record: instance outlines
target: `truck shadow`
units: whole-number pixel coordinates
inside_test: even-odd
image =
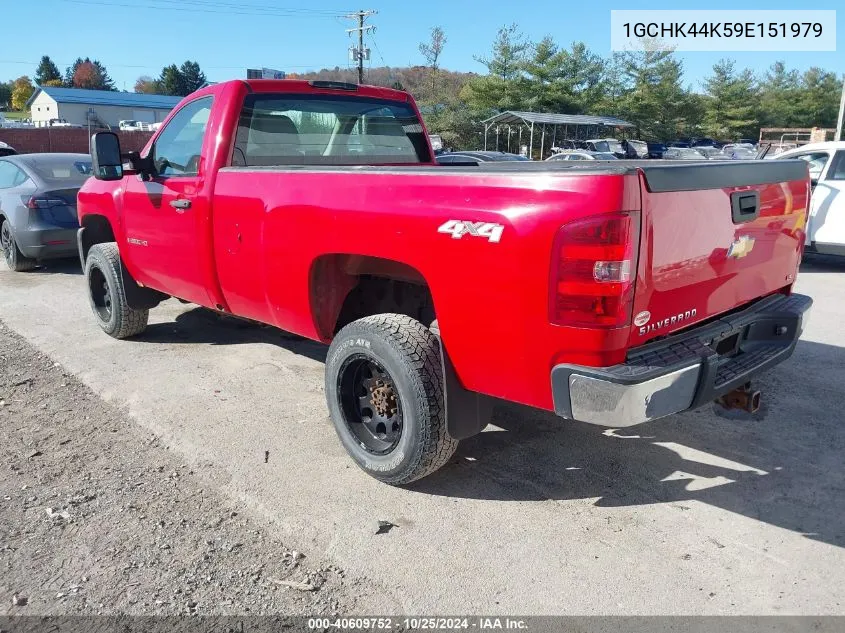
[[[38,267],[27,274],[42,274],[65,275],[83,275],[78,256],[69,258],[46,260],[39,263]]]
[[[195,307],[179,314],[174,321],[150,324],[143,334],[131,339],[138,342],[187,344],[234,345],[253,343],[262,343],[274,345],[320,362],[325,362],[328,346],[285,332],[274,327],[251,321],[220,314],[202,307]]]
[[[610,429],[562,420],[549,413],[507,404],[497,405],[492,426],[480,435],[462,442],[452,462],[438,472],[410,486],[415,492],[460,498],[524,501],[583,499],[603,508],[668,503],[684,511],[689,501],[698,501],[803,534],[809,538],[843,547],[845,542],[845,469],[842,464],[845,447],[841,386],[845,381],[845,348],[801,341],[792,359],[755,383],[764,393],[764,408],[759,415],[719,411],[714,406],[627,429]]]
[[[845,258],[823,255],[805,253],[800,268],[800,272],[815,273],[841,273],[845,272]]]
[[[826,543],[845,547],[845,470],[842,457],[845,452],[845,412],[841,404],[841,385],[845,383],[845,349],[801,340],[792,359],[764,375],[756,384],[764,396],[763,410],[757,416],[727,412],[710,407],[627,429],[611,429],[563,420],[546,412],[507,403],[497,404],[491,426],[480,435],[463,441],[449,465],[409,487],[412,492],[457,498],[518,501],[585,499],[602,508],[667,503],[684,510],[689,502],[698,501],[797,532]],[[151,324],[144,334],[132,340],[143,342],[227,345],[267,343],[325,363],[327,346],[281,332],[275,328],[225,316],[200,307],[180,313],[174,322]]]

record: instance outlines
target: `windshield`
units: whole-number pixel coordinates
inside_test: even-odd
[[[432,161],[421,123],[413,109],[406,103],[353,96],[340,96],[273,94],[253,94],[246,98],[239,123],[233,159],[233,166],[310,165],[352,165],[415,164]]]

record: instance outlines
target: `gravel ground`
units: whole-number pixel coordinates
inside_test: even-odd
[[[362,581],[349,579],[337,566],[313,564],[300,553],[287,548],[266,529],[219,493],[148,433],[10,330],[0,324],[0,592],[0,615],[113,614],[173,615],[178,614],[309,614],[349,613],[357,609]]]

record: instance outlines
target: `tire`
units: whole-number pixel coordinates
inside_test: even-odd
[[[148,322],[149,309],[140,310],[129,307],[126,298],[121,273],[120,254],[116,243],[110,242],[93,245],[89,251],[85,263],[85,273],[91,306],[99,325],[104,332],[117,339],[122,339],[137,335],[145,330]]]
[[[6,263],[10,270],[17,272],[21,272],[33,270],[37,265],[36,259],[25,257],[18,248],[11,230],[11,225],[8,220],[3,220],[0,230],[0,242]]]
[[[427,476],[445,465],[457,448],[458,441],[449,436],[446,428],[440,348],[435,336],[419,322],[407,316],[396,314],[380,314],[357,320],[341,329],[330,346],[326,364],[326,395],[331,418],[342,444],[359,467],[378,480],[393,485],[403,485]],[[371,396],[367,392],[374,384],[383,384],[374,391],[388,389],[387,406],[384,398],[376,403],[376,407],[383,406],[388,410],[381,418],[377,409],[370,410],[369,424],[378,419],[398,420],[399,430],[390,447],[384,447],[392,437],[385,435],[380,451],[367,443],[379,443],[367,429],[367,415],[355,412],[355,407]],[[357,390],[356,375],[366,376],[368,363],[377,375],[380,368],[384,370],[383,381],[379,378],[363,379],[363,389]],[[395,416],[387,418],[395,410]]]

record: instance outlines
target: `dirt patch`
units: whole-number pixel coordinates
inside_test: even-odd
[[[119,614],[169,615],[186,614],[263,614],[310,615],[353,612],[364,581],[347,578],[341,568],[317,563],[285,547],[265,527],[203,481],[202,477],[162,446],[156,436],[144,431],[16,334],[0,324],[0,615]]]

